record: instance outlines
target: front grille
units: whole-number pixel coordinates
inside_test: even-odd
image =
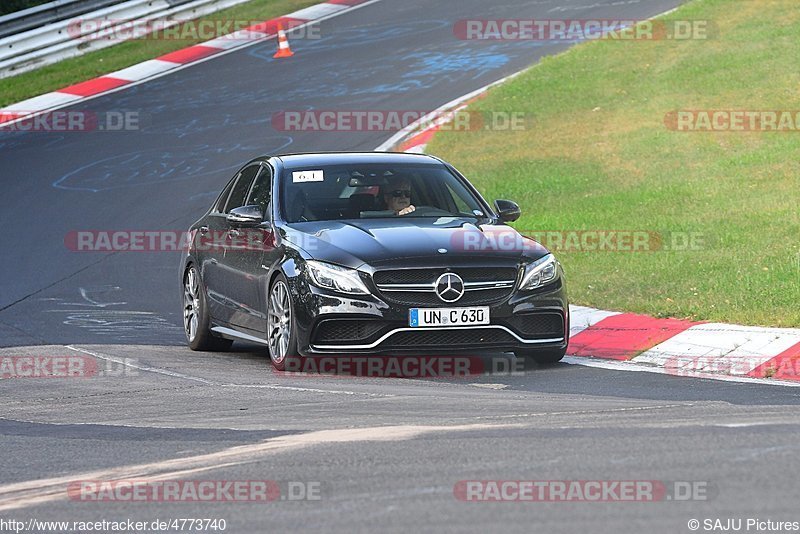
[[[507,320],[508,325],[522,337],[527,339],[540,337],[543,338],[560,338],[564,336],[564,327],[563,318],[560,313],[533,313],[517,315]]]
[[[386,323],[373,320],[361,320],[341,319],[343,320],[330,319],[321,322],[317,327],[314,333],[313,339],[315,344],[350,344],[355,342],[364,343],[376,337],[379,332],[387,327]]]
[[[466,282],[486,282],[506,280],[515,280],[517,275],[517,269],[513,267],[493,268],[484,268],[468,267],[466,268],[438,268],[382,270],[374,273],[373,280],[377,285],[400,284],[433,284],[439,276],[446,272],[452,272],[457,274]]]
[[[436,347],[442,349],[459,346],[489,344],[516,344],[514,337],[507,332],[497,329],[486,329],[476,328],[474,329],[452,330],[436,330],[404,331],[395,334],[388,339],[385,344],[398,347]]]
[[[470,306],[495,304],[509,297],[513,291],[518,271],[514,267],[492,268],[478,268],[474,267],[456,268],[445,268],[408,269],[398,269],[377,271],[372,277],[385,301],[404,306]],[[445,303],[432,291],[411,290],[407,291],[387,291],[388,286],[403,284],[427,284],[432,286],[441,275],[446,272],[452,272],[459,275],[464,282],[510,282],[508,287],[484,289],[468,289],[458,301],[451,303]]]

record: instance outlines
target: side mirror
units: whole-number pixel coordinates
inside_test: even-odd
[[[514,201],[499,199],[495,201],[495,207],[501,221],[504,222],[512,222],[517,220],[521,215],[520,207]]]
[[[257,205],[246,205],[231,210],[226,217],[227,222],[232,226],[237,227],[255,227],[262,223],[263,219],[261,207]]]

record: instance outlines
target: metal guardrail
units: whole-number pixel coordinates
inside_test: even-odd
[[[77,18],[71,17],[8,36],[0,38],[0,79],[24,72],[65,59],[120,43],[120,40],[106,38],[116,27],[130,28],[132,24],[140,29],[154,19],[164,20],[171,24],[175,24],[209,14],[248,0],[130,0],[119,2],[115,0],[113,5],[97,10],[85,12]],[[80,20],[102,21],[103,33],[94,25],[85,26],[76,23]],[[72,0],[57,0],[68,3],[79,3]],[[87,0],[101,2],[111,0]]]
[[[57,0],[12,13],[0,17],[0,38],[11,36],[29,30],[88,13],[119,3],[125,0]]]

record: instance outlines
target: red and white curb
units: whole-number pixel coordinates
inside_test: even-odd
[[[663,368],[669,375],[701,377],[730,376],[748,378],[768,378],[776,380],[800,381],[800,329],[755,327],[721,323],[706,323],[672,319],[661,319],[639,314],[612,312],[579,306],[571,306],[571,335],[568,354],[574,356],[634,362]]]
[[[738,381],[769,378],[771,382],[788,381],[800,381],[800,329],[767,328],[718,323],[705,323],[674,319],[660,319],[644,315],[607,311],[580,306],[570,306],[571,324],[571,338],[567,353],[569,362],[587,364],[592,358],[590,365],[629,370],[649,370],[679,376],[734,379]],[[375,150],[394,150],[417,153],[424,152],[429,142],[442,125],[450,120],[455,112],[460,111],[485,94],[489,88],[519,74],[518,73],[451,101],[393,136]],[[610,365],[610,361],[619,362],[619,365]],[[420,130],[422,124],[430,125]],[[598,365],[600,359],[607,363]]]
[[[0,123],[6,125],[91,98],[142,83],[203,61],[276,37],[279,25],[288,30],[298,28],[311,23],[317,23],[378,1],[380,0],[328,0],[328,1],[299,10],[284,16],[268,20],[233,33],[166,54],[156,58],[83,82],[10,105],[0,110]]]

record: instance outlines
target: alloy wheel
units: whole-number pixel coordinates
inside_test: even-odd
[[[185,277],[184,286],[184,327],[186,336],[189,342],[193,342],[197,334],[198,330],[201,301],[199,291],[199,284],[197,272],[194,267],[190,267]]]
[[[269,301],[268,324],[268,343],[270,352],[270,356],[275,363],[280,365],[287,356],[292,329],[292,323],[291,306],[288,288],[284,282],[280,280],[272,288]]]

